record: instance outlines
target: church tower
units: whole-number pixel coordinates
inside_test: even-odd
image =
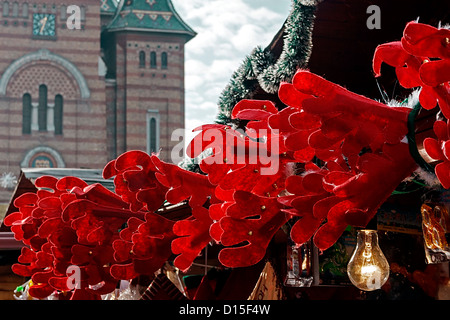
[[[161,149],[161,158],[170,161],[170,151],[177,142],[170,142],[172,130],[184,127],[184,44],[195,36],[195,32],[179,17],[170,0],[63,0],[59,1],[39,0],[0,0],[0,208],[9,202],[14,188],[13,177],[19,177],[20,169],[29,167],[102,169],[108,161],[131,149],[137,149],[149,152],[157,152]]]
[[[108,159],[107,155],[105,80],[99,73],[100,41],[100,7],[98,2],[90,0],[62,1],[32,0],[0,0],[0,175],[10,173],[18,177],[21,167],[41,167],[102,168]],[[0,202],[4,203],[10,200],[12,189],[2,185],[0,189]],[[70,5],[77,10],[67,12]]]
[[[116,12],[102,32],[102,46],[107,69],[106,78],[107,87],[108,133],[108,150],[111,158],[129,150],[142,150],[149,153],[161,151],[160,158],[170,162],[170,151],[179,141],[171,141],[172,131],[184,127],[184,45],[197,34],[179,16],[170,0],[122,0],[118,5]]]

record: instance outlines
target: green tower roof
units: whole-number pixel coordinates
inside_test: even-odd
[[[117,10],[117,1],[115,0],[100,0],[100,9],[102,14],[115,14]]]
[[[129,31],[173,33],[187,36],[187,41],[193,38],[197,33],[192,29],[183,21],[174,8],[171,0],[121,0],[117,8],[115,16],[107,28],[110,32],[117,31]]]

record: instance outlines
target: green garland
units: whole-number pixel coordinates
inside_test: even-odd
[[[270,46],[263,49],[260,47],[256,47],[249,56],[246,57],[240,66],[233,74],[229,83],[219,97],[218,106],[218,112],[215,122],[219,124],[223,124],[233,126],[238,125],[237,121],[231,120],[231,113],[233,108],[240,100],[252,98],[256,90],[261,89],[268,94],[276,95],[282,82],[290,82],[296,71],[300,68],[306,68],[308,62],[311,54],[312,44],[312,34],[316,8],[320,0],[292,0],[293,3],[291,11],[282,28],[283,36],[283,48],[281,53],[278,58],[271,50]],[[179,165],[184,169],[195,172],[200,172],[198,164],[198,159],[186,159]]]
[[[249,56],[246,57],[241,65],[232,76],[230,82],[226,87],[219,98],[219,111],[216,119],[216,123],[230,125],[234,124],[231,118],[231,112],[233,108],[240,100],[252,98],[252,93],[259,87],[267,93],[272,94],[276,94],[281,83],[285,81],[290,82],[296,71],[300,68],[306,68],[308,62],[311,54],[312,44],[312,33],[317,1],[309,1],[293,0],[293,7],[283,27],[284,36],[283,49],[279,57],[275,57],[269,46],[263,50],[261,47],[256,47]]]

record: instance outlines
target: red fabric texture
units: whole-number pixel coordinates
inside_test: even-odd
[[[406,88],[422,87],[419,98],[421,106],[426,109],[432,109],[438,106],[446,120],[435,122],[434,129],[438,139],[426,138],[424,142],[425,149],[430,157],[440,161],[435,167],[435,173],[444,188],[450,188],[450,164],[447,151],[448,145],[447,123],[450,116],[450,29],[436,28],[428,25],[410,21],[405,28],[401,40],[393,43],[381,45],[376,49],[373,61],[373,66],[376,76],[381,76],[381,64],[384,62],[391,66],[395,67],[400,84]]]
[[[14,201],[18,211],[6,217],[4,223],[12,228],[16,238],[26,245],[12,271],[22,276],[32,277],[31,296],[44,298],[53,293],[71,291],[71,299],[98,299],[115,288],[119,279],[129,280],[142,275],[151,275],[174,255],[174,266],[186,272],[204,248],[211,242],[220,243],[219,261],[225,266],[233,268],[254,266],[263,260],[270,242],[279,229],[291,219],[297,220],[291,230],[291,239],[299,245],[312,238],[319,249],[325,250],[334,244],[348,226],[365,227],[394,189],[418,167],[410,154],[406,138],[409,109],[389,106],[354,93],[306,70],[298,70],[291,83],[282,83],[278,95],[284,106],[279,111],[273,102],[265,100],[242,100],[233,108],[232,118],[248,121],[244,131],[217,124],[205,125],[195,129],[198,133],[188,146],[187,155],[194,158],[209,152],[200,162],[201,173],[190,172],[140,151],[129,151],[104,166],[103,177],[114,179],[115,191],[110,191],[99,184],[90,185],[74,176],[58,179],[45,176],[36,181],[37,193],[26,193]],[[375,51],[373,66],[376,76],[380,76],[382,62],[395,67],[400,84],[406,88],[421,87],[420,102],[424,108],[431,109],[438,105],[445,118],[449,116],[449,31],[411,22],[406,27],[401,41],[381,45]],[[435,138],[425,139],[424,146],[429,155],[440,162],[436,167],[436,175],[446,189],[450,187],[450,151],[448,120],[441,120],[434,124]],[[158,210],[166,202],[170,204],[188,203],[193,213],[181,221],[170,221]],[[73,264],[81,270],[81,285],[75,291],[67,287],[67,268]],[[198,295],[210,296],[207,280]]]
[[[428,109],[432,109],[438,105],[444,116],[448,119],[450,115],[450,103],[449,99],[450,87],[450,46],[449,42],[450,36],[450,30],[442,28],[439,29],[431,26],[415,22],[409,22],[405,28],[401,41],[391,43],[378,46],[374,53],[373,66],[376,76],[381,76],[381,66],[383,62],[396,68],[396,71],[399,82],[403,87],[408,88],[421,87],[421,91],[419,99],[423,108]]]

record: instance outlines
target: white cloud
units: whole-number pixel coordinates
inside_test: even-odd
[[[245,52],[249,53],[255,46],[254,39],[258,39],[262,35],[264,34],[264,30],[260,27],[256,25],[252,24],[246,24],[239,28],[237,32],[230,40],[234,47],[240,52]]]
[[[240,65],[246,56],[258,45],[264,47],[268,45],[282,25],[289,13],[292,0],[191,0],[172,0],[175,8],[185,22],[197,32],[197,36],[186,44],[186,62],[185,66],[186,86],[186,118],[185,123],[187,132],[200,125],[214,122],[217,112],[217,103],[221,93],[225,88],[234,72]]]

